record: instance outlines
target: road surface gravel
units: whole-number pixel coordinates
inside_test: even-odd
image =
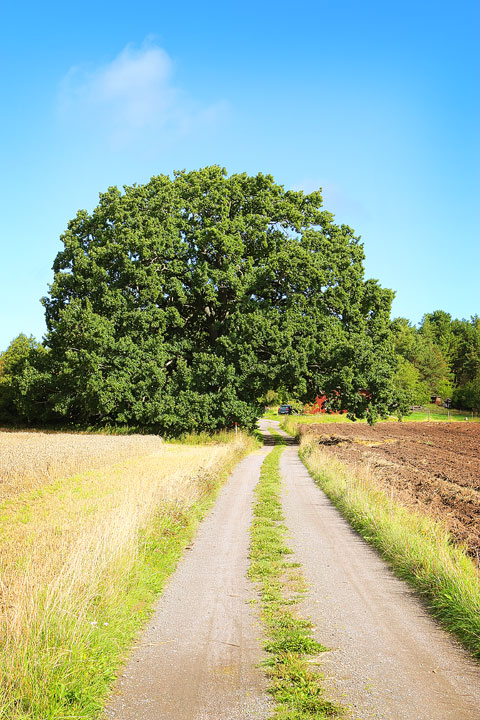
[[[119,720],[262,720],[269,716],[269,700],[266,694],[266,679],[258,664],[264,656],[261,649],[261,629],[255,610],[250,602],[255,595],[254,585],[247,579],[248,566],[249,530],[252,518],[253,490],[259,479],[260,466],[271,448],[265,447],[241,461],[221,491],[214,507],[199,528],[192,546],[178,566],[157,605],[156,611],[118,680],[116,688],[106,711],[107,718]]]
[[[367,720],[480,720],[480,668],[428,615],[420,600],[406,584],[396,578],[379,556],[351,528],[311,478],[298,457],[298,448],[290,444],[284,451],[280,464],[284,480],[283,505],[295,558],[301,562],[309,590],[298,611],[314,620],[316,639],[331,649],[317,658],[330,698],[352,708],[352,717]],[[259,478],[260,467],[270,448],[266,446],[242,461],[224,486],[212,511],[201,524],[193,544],[166,587],[152,619],[130,657],[105,713],[110,720],[266,720],[272,710],[266,691],[267,682],[258,664],[264,656],[257,612],[249,602],[256,592],[247,578],[249,531],[252,516],[253,490]],[[260,427],[268,436],[268,427],[279,427],[278,421],[261,421]]]
[[[281,469],[284,480],[283,508],[290,535],[289,543],[299,561],[310,589],[298,610],[313,620],[317,640],[331,649],[319,658],[320,669],[325,675],[330,697],[352,708],[354,717],[371,720],[480,720],[480,668],[460,646],[430,618],[421,602],[407,584],[396,578],[378,554],[359,537],[324,494],[315,484],[298,456],[297,447],[287,447],[281,458]]]

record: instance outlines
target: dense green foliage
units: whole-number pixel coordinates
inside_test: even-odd
[[[43,345],[21,334],[0,357],[0,421],[14,423],[142,427],[173,436],[192,431],[209,431],[239,424],[251,428],[262,403],[296,399],[301,403],[312,402],[317,394],[327,393],[331,409],[347,409],[351,417],[374,419],[392,412],[405,413],[411,405],[426,403],[432,394],[452,398],[455,406],[480,411],[480,319],[454,320],[442,310],[425,315],[418,329],[402,317],[389,322],[392,292],[364,278],[362,245],[350,227],[333,223],[333,216],[322,208],[321,194],[286,191],[269,176],[227,175],[216,166],[193,172],[154,177],[147,185],[108,189],[93,212],[79,211],[62,237],[64,247],[54,261],[54,281],[44,302],[48,332]]]
[[[469,321],[452,319],[451,314],[438,310],[424,316],[418,329],[414,327],[404,318],[396,318],[392,324],[395,348],[400,358],[397,374],[397,385],[411,404],[424,404],[433,395],[439,395],[442,399],[451,398],[455,407],[469,410],[480,411],[480,318],[475,315]]]
[[[65,422],[80,425],[132,424],[174,435],[193,430],[213,430],[238,424],[252,427],[259,411],[257,400],[273,389],[310,402],[318,392],[328,392],[336,403],[357,417],[383,415],[398,404],[393,379],[396,363],[391,340],[389,313],[393,293],[364,278],[363,248],[351,228],[334,224],[332,215],[322,209],[321,194],[286,191],[269,176],[227,175],[216,166],[193,172],[154,177],[147,185],[108,189],[92,214],[80,210],[62,237],[64,247],[54,260],[54,281],[44,301],[48,331],[45,342],[46,352],[25,363],[15,388],[17,412],[29,422]]]
[[[40,367],[46,353],[45,348],[32,337],[21,334],[14,339],[6,350],[0,354],[0,418],[5,422],[16,422],[20,417],[28,419],[28,408],[29,404],[21,390],[26,386],[29,390],[31,386],[30,380],[32,373],[37,374],[32,366]]]

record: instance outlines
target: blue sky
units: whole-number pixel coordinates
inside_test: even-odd
[[[92,209],[107,186],[146,182],[152,175],[216,164],[226,167],[228,172],[268,172],[287,188],[323,189],[325,207],[362,236],[366,254],[366,275],[397,291],[392,312],[418,322],[424,313],[440,308],[459,318],[479,313],[480,222],[480,6],[476,0],[456,2],[321,2],[206,3],[112,2],[28,3],[3,8],[0,30],[0,70],[2,97],[0,163],[0,350],[22,331],[40,338],[45,331],[40,298],[47,293],[53,260],[61,245],[59,237],[79,208]]]

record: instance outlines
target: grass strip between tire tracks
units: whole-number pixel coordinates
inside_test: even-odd
[[[398,576],[410,583],[426,601],[431,612],[447,630],[453,633],[476,658],[480,660],[480,572],[462,547],[455,544],[443,524],[430,518],[408,509],[379,489],[367,472],[353,471],[321,450],[315,436],[304,436],[301,441],[300,457],[318,485],[332,501],[359,534],[380,552]]]
[[[271,682],[269,692],[275,700],[274,717],[278,720],[300,720],[344,717],[344,710],[325,698],[322,683],[322,676],[312,668],[313,657],[327,650],[312,637],[310,620],[299,617],[294,608],[305,591],[305,582],[298,563],[290,562],[285,558],[292,552],[285,543],[287,529],[283,522],[280,498],[281,483],[279,465],[279,460],[285,444],[280,436],[273,432],[277,444],[267,457],[262,465],[259,483],[255,489],[256,499],[251,530],[250,565],[249,575],[256,583],[261,597],[261,616],[267,638],[263,648],[270,654],[264,663]]]

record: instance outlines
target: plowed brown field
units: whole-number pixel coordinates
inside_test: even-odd
[[[452,534],[458,541],[466,544],[471,555],[480,559],[480,423],[422,423],[379,423],[373,427],[363,424],[319,424],[298,426],[301,433],[313,433],[319,436],[319,442],[342,462],[351,465],[368,465],[376,481],[403,503],[441,519],[446,522]]]

